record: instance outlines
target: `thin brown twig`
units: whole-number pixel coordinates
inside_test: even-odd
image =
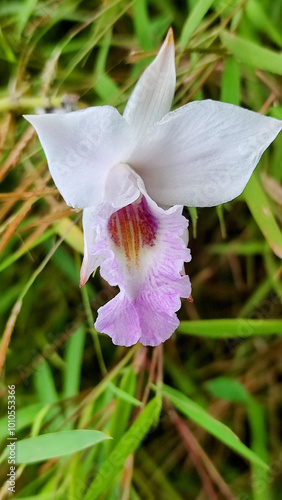
[[[12,113],[8,113],[5,118],[3,124],[1,124],[0,137],[0,154],[4,153],[3,152],[4,146],[6,142],[7,138],[9,134],[11,123],[13,123],[13,117]]]
[[[22,306],[22,299],[19,299],[15,304],[12,310],[6,326],[5,330],[3,334],[2,341],[0,347],[0,373],[1,373],[6,357],[6,355],[15,323]]]
[[[122,479],[122,495],[121,500],[129,500],[130,496],[131,485],[133,473],[134,463],[134,454],[130,454],[126,460],[124,465]]]
[[[277,96],[273,91],[269,96],[267,100],[265,101],[263,105],[260,109],[259,112],[263,114],[265,114],[268,110],[273,104],[277,98]]]
[[[256,73],[257,76],[271,92],[272,93],[276,96],[276,100],[282,96],[282,90],[280,85],[279,87],[279,83],[274,80],[274,79],[270,77],[271,76],[266,74],[261,70],[257,70]]]
[[[16,216],[13,220],[9,225],[5,234],[0,244],[0,251],[1,253],[13,236],[16,230],[19,225],[24,219],[27,214],[31,209],[35,201],[34,199],[27,199],[23,204],[18,212]],[[47,175],[41,180],[40,184],[41,186],[45,186],[49,179],[49,173],[47,173]]]
[[[158,352],[158,359],[157,370],[156,381],[157,385],[161,385],[163,382],[163,344],[159,344],[161,345],[157,346]]]
[[[184,421],[180,418],[174,409],[170,405],[169,410],[169,417],[175,426],[177,430],[184,442],[184,444],[188,452],[191,460],[194,464],[202,481],[203,486],[209,500],[220,500],[216,493],[214,489],[213,484],[210,477],[204,467],[200,456],[199,455],[198,448],[195,444],[195,439],[191,432],[188,428]]]
[[[3,182],[2,181],[9,171],[12,168],[16,165],[19,160],[20,156],[23,151],[31,141],[35,135],[36,134],[35,129],[31,126],[28,127],[28,128],[12,151],[7,159],[4,163],[0,171],[0,182]]]
[[[13,193],[21,193],[21,191],[29,190],[31,187],[36,181],[37,177],[43,175],[43,169],[41,168],[37,168],[37,170],[22,179],[21,183],[18,187],[14,189]],[[2,202],[0,216],[0,220],[6,222],[6,220],[7,216],[17,202],[17,199],[13,198],[10,198]],[[44,165],[44,172],[45,170],[45,163]]]
[[[32,191],[16,191],[8,193],[0,193],[0,201],[4,200],[11,199],[19,200],[32,198],[37,197],[45,197],[51,195],[57,195],[59,191],[55,188],[46,188],[44,189],[35,189]]]
[[[59,209],[59,204],[58,207],[55,211],[50,213],[45,216],[42,217],[38,220],[31,222],[25,226],[24,230],[28,230],[31,228],[35,228],[39,227],[43,224],[49,225],[55,222],[59,221],[63,218],[66,218],[75,215],[73,209],[69,208],[64,205],[64,209],[60,210]]]
[[[149,375],[147,383],[143,393],[142,404],[145,406],[147,402],[151,388],[151,384],[152,384],[154,379],[157,362],[158,358],[158,354],[157,347],[153,350],[152,360],[150,364]]]
[[[7,227],[7,229],[0,243],[0,253],[4,250],[6,246],[14,235],[15,232],[20,223],[22,222],[32,207],[33,202],[29,199],[21,208],[18,212],[16,216]]]

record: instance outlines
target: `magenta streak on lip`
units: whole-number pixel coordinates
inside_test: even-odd
[[[127,264],[130,268],[133,264],[136,268],[139,264],[140,256],[140,249],[146,247],[154,247],[158,225],[157,220],[150,211],[148,204],[143,195],[141,201],[138,201],[123,208],[112,214],[108,222],[108,229],[111,238],[116,247],[117,247],[123,251],[127,261]]]

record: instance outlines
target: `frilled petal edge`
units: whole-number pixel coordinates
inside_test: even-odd
[[[144,189],[141,179],[133,173],[140,191],[140,197],[134,202],[118,210],[109,203],[101,205],[97,213],[95,224],[97,234],[93,253],[104,257],[100,270],[102,276],[113,286],[119,286],[120,292],[115,298],[99,309],[95,327],[98,331],[110,335],[114,344],[128,346],[132,345],[139,341],[145,345],[155,346],[168,339],[178,326],[179,322],[175,313],[181,306],[180,297],[190,297],[191,287],[188,276],[182,275],[183,263],[190,261],[190,251],[186,248],[184,235],[187,230],[187,220],[181,215],[182,207],[174,207],[166,211],[158,207],[149,197]]]
[[[251,111],[229,104],[207,100],[192,102],[168,114],[158,123],[154,125],[141,143],[137,145],[128,162],[142,177],[149,195],[159,204],[173,205],[178,204],[200,207],[217,205],[232,200],[242,192],[261,156],[282,129],[282,121],[267,117]]]

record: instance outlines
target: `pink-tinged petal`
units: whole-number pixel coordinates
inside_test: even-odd
[[[100,265],[104,258],[99,255],[94,255],[93,249],[95,244],[96,236],[96,232],[94,226],[95,208],[91,207],[92,208],[85,208],[83,211],[83,221],[84,243],[84,255],[80,272],[80,286],[83,287],[90,277]]]
[[[140,178],[132,171],[132,178],[135,178],[135,185],[139,187],[140,196],[136,201],[118,210],[109,203],[101,205],[98,210],[95,223],[97,234],[95,245],[95,253],[104,257],[100,270],[101,275],[113,286],[119,286],[121,292],[107,304],[99,309],[95,326],[98,331],[111,335],[114,344],[129,346],[139,341],[145,345],[157,345],[169,338],[179,324],[176,314],[181,305],[180,297],[190,297],[191,287],[188,276],[183,276],[183,263],[190,261],[190,251],[187,249],[183,238],[187,230],[187,221],[181,214],[182,208],[178,206],[165,211],[156,205],[147,195]],[[123,166],[126,178],[126,166]]]
[[[176,314],[170,315],[163,311],[156,309],[155,304],[149,302],[142,296],[134,302],[130,302],[125,292],[121,292],[98,311],[98,318],[95,324],[96,329],[109,335],[115,345],[120,345],[128,347],[135,344],[139,341],[144,345],[152,346],[156,346],[168,339],[180,324]]]
[[[137,343],[140,338],[140,324],[137,310],[134,303],[130,302],[126,296],[125,292],[121,292],[104,306],[100,307],[98,311],[98,317],[94,325],[97,331],[105,333],[111,337],[114,344],[128,347]]]
[[[108,106],[101,106],[63,114],[51,114],[24,116],[35,127],[47,158],[49,168],[55,183],[68,205],[80,208],[85,208],[99,204],[103,200],[105,180],[110,169],[115,165],[126,159],[133,147],[134,141],[128,124],[115,108]]]
[[[242,192],[261,156],[282,129],[282,121],[267,117],[251,111],[229,104],[207,100],[192,102],[170,113],[151,129],[149,133],[136,148],[128,162],[142,177],[149,195],[159,204],[177,204],[200,207],[217,205],[232,200]]]
[[[175,89],[176,82],[175,61],[175,54],[173,32],[170,27],[166,38],[156,58],[144,72],[138,81],[131,95],[127,104],[123,115],[126,120],[131,126],[137,139],[140,139],[152,125],[158,121],[170,111]]]

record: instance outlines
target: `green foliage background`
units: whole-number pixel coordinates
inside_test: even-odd
[[[117,293],[98,274],[80,291],[78,284],[83,242],[80,213],[66,206],[51,181],[44,156],[34,131],[20,115],[54,107],[77,109],[93,105],[112,104],[122,111],[135,82],[156,53],[169,27],[173,26],[176,41],[177,85],[174,108],[195,99],[210,98],[232,103],[282,119],[282,2],[266,0],[114,0],[95,1],[67,0],[2,0],[0,7],[0,155],[0,225],[1,273],[0,326],[3,333],[0,350],[1,382],[0,436],[2,449],[0,498],[7,498],[7,386],[16,385],[16,434],[18,439],[16,491],[15,498],[28,500],[103,499],[280,500],[282,487],[281,408],[282,353],[281,282],[282,232],[282,133],[265,154],[243,194],[235,201],[216,208],[186,211],[190,218],[190,245],[193,259],[186,269],[192,280],[194,303],[184,303],[180,312],[181,326],[169,341],[154,350],[138,345],[130,349],[113,346],[109,338],[96,332],[93,325],[97,309]]]

